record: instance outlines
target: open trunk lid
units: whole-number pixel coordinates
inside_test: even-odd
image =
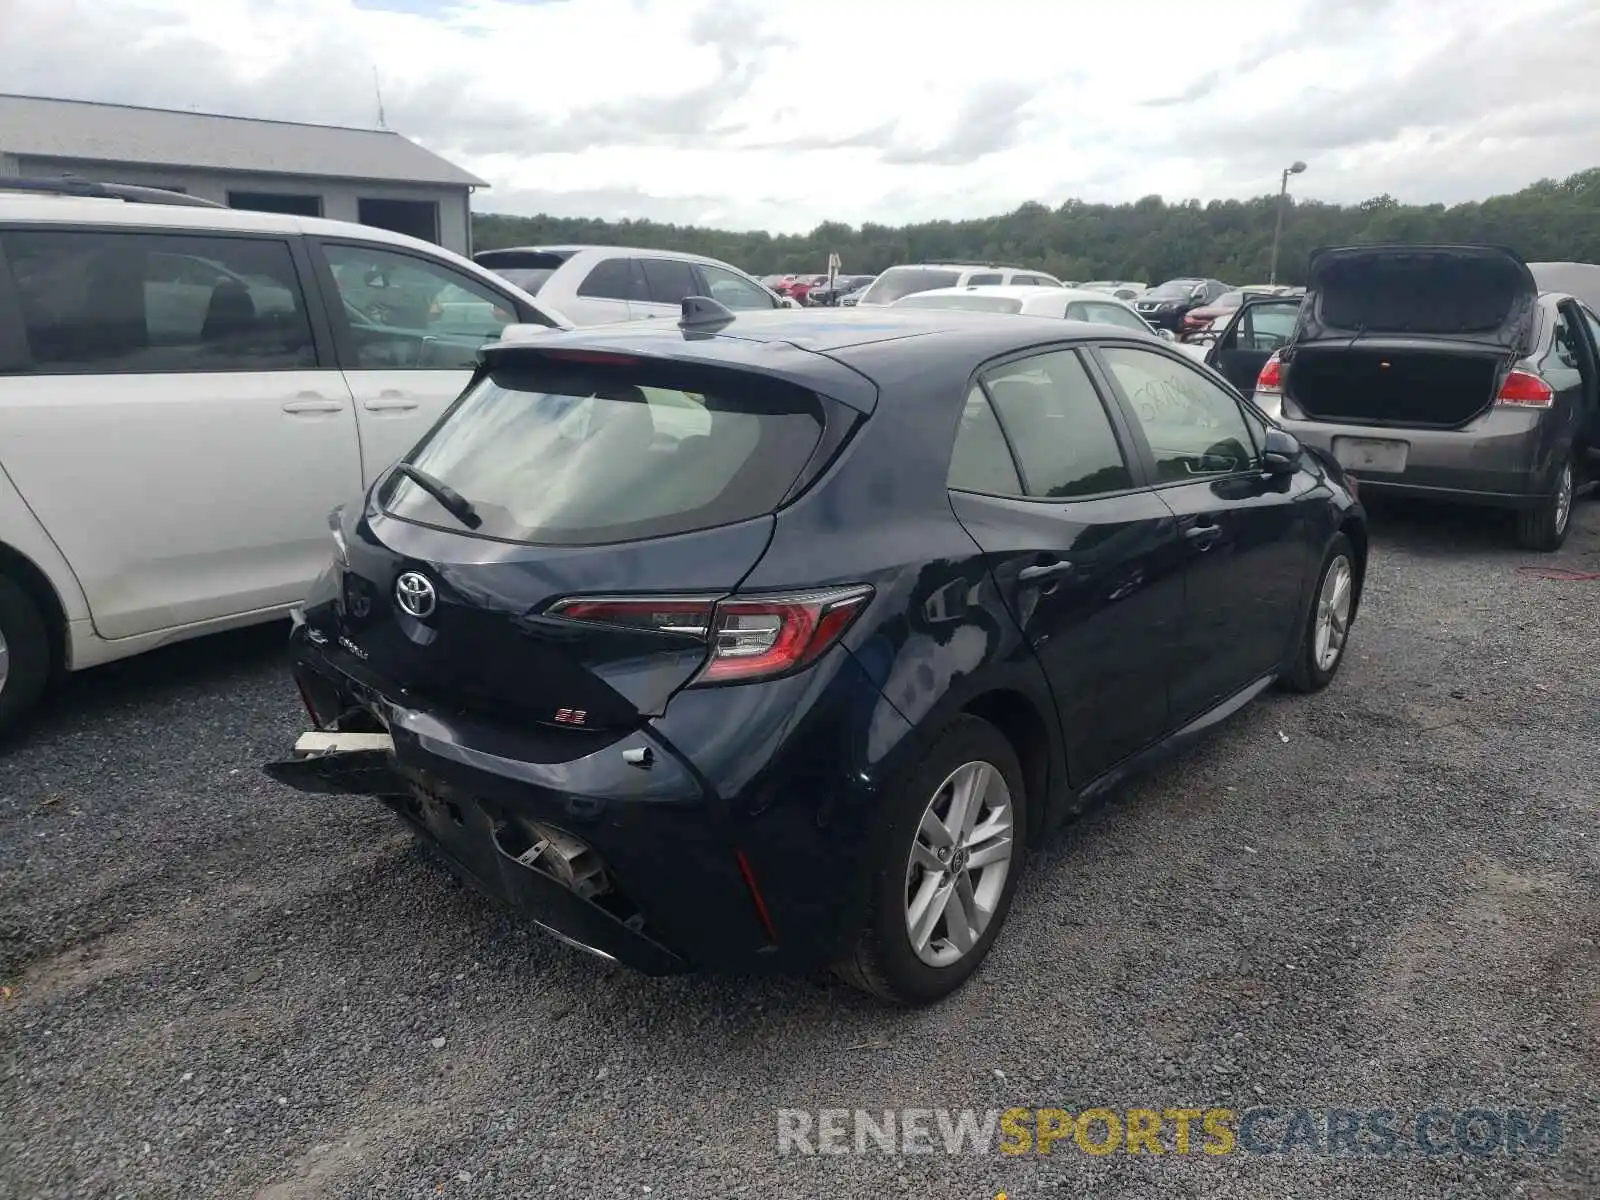
[[[1318,250],[1310,260],[1307,293],[1295,339],[1299,343],[1326,339],[1377,336],[1450,339],[1522,354],[1529,351],[1539,288],[1526,263],[1510,250],[1487,246],[1453,246],[1372,245]]]
[[[811,477],[833,406],[790,382],[698,364],[585,353],[569,359],[523,354],[503,356],[481,373],[445,420],[406,461],[428,481],[399,468],[374,487],[364,512],[343,518],[340,593],[323,645],[350,675],[381,693],[524,725],[529,721],[595,732],[629,729],[655,714],[707,664],[710,601],[734,591],[767,549],[779,505]],[[572,602],[617,597],[649,603],[622,620],[594,620]]]

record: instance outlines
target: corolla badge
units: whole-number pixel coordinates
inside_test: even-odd
[[[419,618],[428,618],[436,609],[437,597],[434,585],[426,576],[414,571],[406,571],[399,576],[396,582],[396,600],[401,609],[410,615]]]

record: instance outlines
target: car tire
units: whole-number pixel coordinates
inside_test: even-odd
[[[1553,552],[1561,548],[1570,529],[1577,482],[1577,469],[1574,459],[1569,455],[1555,474],[1550,490],[1535,507],[1518,512],[1516,533],[1518,544],[1525,549],[1541,552]]]
[[[1336,675],[1344,659],[1355,614],[1358,584],[1356,560],[1352,544],[1344,534],[1338,534],[1332,541],[1324,557],[1306,617],[1304,629],[1292,668],[1282,681],[1287,690],[1299,693],[1311,693],[1325,688]]]
[[[10,578],[0,575],[0,736],[9,734],[34,706],[48,681],[51,669],[51,654],[47,628],[36,604],[25,590]]]
[[[942,729],[920,761],[886,792],[885,824],[874,849],[867,910],[844,959],[836,964],[836,972],[850,984],[891,1003],[914,1007],[934,1002],[954,992],[982,963],[1007,916],[1024,865],[1028,803],[1021,766],[1010,742],[993,724],[964,714]],[[966,824],[967,845],[933,846],[942,840],[925,833],[924,816],[949,817],[956,787],[970,780],[983,789],[983,805]],[[913,913],[926,917],[942,895],[944,915],[920,927],[928,931],[921,951],[912,941]],[[1002,860],[968,864],[967,857],[978,849],[986,859],[998,853],[1004,838],[1005,869],[997,877],[988,873]],[[1002,821],[1009,822],[1004,834],[983,837],[985,829],[998,830]],[[938,854],[949,855],[949,865],[935,874]],[[950,925],[952,909],[959,925]]]

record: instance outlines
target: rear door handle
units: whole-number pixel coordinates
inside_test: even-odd
[[[293,415],[316,413],[331,413],[343,411],[343,405],[339,401],[326,398],[314,393],[302,393],[295,399],[283,404],[282,409],[285,413]]]
[[[1018,574],[1018,581],[1025,584],[1036,583],[1053,580],[1072,571],[1074,565],[1069,561],[1059,560],[1052,563],[1040,564],[1024,568]]]

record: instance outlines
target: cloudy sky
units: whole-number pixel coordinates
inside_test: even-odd
[[[1311,166],[1293,185],[1302,196],[1349,202],[1387,191],[1408,202],[1474,199],[1600,164],[1600,5],[1593,0],[665,0],[1,0],[0,90],[364,127],[376,124],[375,76],[390,125],[491,181],[476,206],[488,211],[645,218],[799,232],[826,220],[893,222],[1005,212],[1026,200],[1242,197],[1275,190],[1279,168],[1299,157]]]

